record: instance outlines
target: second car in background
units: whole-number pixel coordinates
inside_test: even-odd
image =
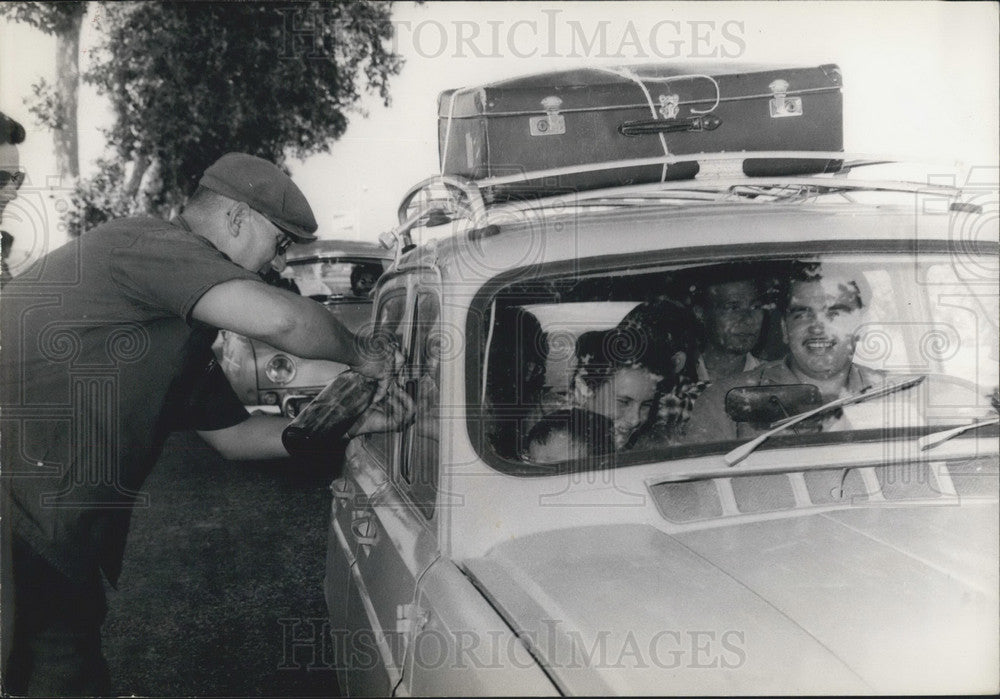
[[[288,252],[286,265],[277,284],[324,304],[352,333],[361,330],[371,319],[371,291],[391,259],[391,254],[376,244],[341,240],[321,240],[313,243],[293,246]],[[333,378],[346,369],[346,365],[329,361],[299,358],[266,344],[229,331],[222,331],[215,347],[225,374],[243,403],[293,416]]]

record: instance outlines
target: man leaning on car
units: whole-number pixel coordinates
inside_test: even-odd
[[[743,386],[810,384],[817,387],[824,402],[861,391],[882,382],[884,373],[853,362],[859,330],[869,301],[862,292],[863,275],[816,269],[816,265],[805,265],[789,282],[782,316],[782,335],[789,351],[784,358],[762,363],[756,367],[712,384],[696,402],[686,429],[685,442],[716,442],[752,436],[758,431],[751,424],[734,422],[725,412],[725,397],[731,389]],[[843,429],[842,415],[836,415],[822,423],[821,430]]]
[[[365,355],[356,337],[318,303],[263,283],[258,274],[293,243],[314,240],[317,226],[307,200],[291,179],[272,163],[247,154],[230,153],[208,168],[184,212],[170,222],[146,217],[112,221],[49,253],[5,285],[2,310],[3,520],[12,524],[12,566],[4,561],[4,574],[13,573],[14,607],[1,610],[5,618],[13,612],[12,638],[4,637],[3,693],[38,695],[108,695],[111,683],[101,650],[100,629],[106,610],[102,575],[117,585],[132,507],[142,502],[141,488],[171,430],[192,429],[227,459],[253,459],[287,457],[280,438],[288,419],[248,415],[212,359],[211,344],[220,327],[260,340],[300,356],[339,361],[370,377],[388,378],[393,364],[389,357]],[[411,403],[390,387],[383,402],[369,409],[348,431],[352,434],[382,430],[411,411]]]

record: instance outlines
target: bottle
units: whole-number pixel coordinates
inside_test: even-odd
[[[287,451],[294,456],[319,457],[333,454],[342,448],[346,432],[371,404],[379,381],[350,370],[346,370],[333,379],[295,418],[282,432],[282,442]]]

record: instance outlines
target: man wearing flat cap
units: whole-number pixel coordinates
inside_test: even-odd
[[[49,253],[4,286],[0,387],[2,394],[3,518],[13,526],[14,628],[3,678],[4,693],[39,695],[104,695],[111,688],[100,645],[100,627],[106,612],[102,575],[117,585],[132,507],[146,503],[141,488],[171,430],[194,429],[223,456],[236,460],[287,457],[280,439],[287,419],[246,413],[212,357],[211,345],[219,328],[249,336],[299,356],[347,363],[364,375],[386,379],[393,359],[363,355],[364,345],[319,304],[291,292],[265,285],[258,274],[293,243],[314,240],[317,224],[305,197],[291,179],[272,163],[247,154],[230,153],[208,168],[182,215],[169,222],[148,217],[114,220]],[[381,404],[368,410],[351,428],[351,434],[384,429],[413,407],[391,387]]]

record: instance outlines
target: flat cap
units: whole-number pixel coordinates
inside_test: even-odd
[[[244,153],[228,153],[220,158],[206,170],[199,183],[203,187],[237,201],[244,202],[291,236],[298,242],[307,242],[316,240],[315,232],[318,227],[311,209],[304,195],[291,179],[274,164],[261,158]]]

